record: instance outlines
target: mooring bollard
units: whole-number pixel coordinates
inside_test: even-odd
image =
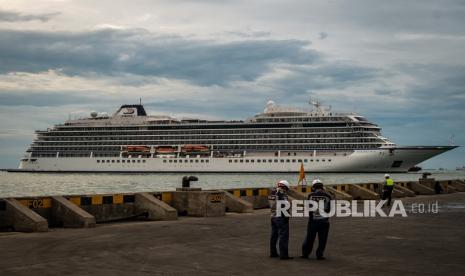
[[[193,181],[198,181],[198,178],[195,176],[184,176],[182,179],[182,188],[190,188],[190,182]]]

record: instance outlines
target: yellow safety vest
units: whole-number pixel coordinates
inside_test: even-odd
[[[394,181],[390,178],[388,179],[386,179],[386,186],[393,186],[394,185]]]

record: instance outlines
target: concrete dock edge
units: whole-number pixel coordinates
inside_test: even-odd
[[[86,228],[91,227],[95,227],[96,222],[95,217],[90,214],[73,203],[67,199],[61,196],[52,197],[53,204],[52,205],[52,218],[55,223],[61,225],[64,227],[81,227]]]
[[[136,213],[148,212],[148,220],[177,220],[177,210],[166,203],[156,198],[152,195],[148,193],[139,193],[135,195],[135,200],[134,204],[135,204]]]
[[[32,210],[31,210],[23,205],[15,199],[5,199],[6,204],[6,208],[4,216],[5,223],[11,225],[14,231],[27,232],[44,232],[48,231],[48,224],[47,220]]]
[[[228,192],[224,192],[225,196],[226,211],[228,212],[245,213],[249,213],[253,212],[253,205],[249,202],[239,197],[237,197],[232,194]]]

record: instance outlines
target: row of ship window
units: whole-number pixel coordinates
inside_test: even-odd
[[[353,137],[374,136],[372,131],[360,132],[341,132],[334,131],[330,132],[304,133],[306,132],[294,133],[287,132],[279,133],[258,133],[254,132],[246,133],[229,133],[223,134],[219,133],[199,134],[188,134],[189,137],[199,136],[203,139],[218,139],[243,138],[245,139],[250,138],[254,139],[265,138],[311,138],[340,137]],[[91,140],[113,140],[118,139],[116,140],[124,139],[122,140],[135,139],[150,140],[154,137],[159,137],[165,140],[171,140],[186,136],[186,134],[153,134],[137,133],[131,134],[111,133],[107,133],[99,135],[90,135],[87,133],[82,133],[78,135],[42,135],[39,137],[43,140],[51,140],[50,138],[58,140],[72,139]]]
[[[303,163],[314,162],[320,162],[320,159],[267,159],[238,159],[231,159],[230,158],[229,163],[255,163],[279,163],[277,162],[284,163],[300,163],[305,162]],[[333,160],[329,159],[321,159],[322,162],[326,162],[326,161],[330,162]]]
[[[279,163],[277,162],[284,163],[296,163],[296,162],[300,163],[305,162],[303,163],[314,162],[320,162],[320,159],[267,159],[229,159],[229,163],[262,163]],[[167,160],[163,160],[163,163],[195,163],[205,163],[203,162],[207,163],[210,161],[207,159],[184,159],[179,160],[175,159],[169,159]],[[322,162],[326,162],[326,161],[330,162],[333,160],[329,159],[321,159]]]
[[[97,163],[146,163],[146,160],[142,159],[136,159],[128,160],[124,159],[120,160],[119,159],[117,160],[97,160]]]
[[[305,162],[303,163],[314,162],[320,162],[320,159],[262,159],[229,159],[229,163],[269,163],[300,163]],[[175,159],[166,159],[162,161],[165,163],[209,163],[210,159],[179,159],[181,160]],[[124,159],[120,160],[118,159],[116,160],[96,160],[97,163],[146,163],[146,159],[136,159],[128,160]],[[331,159],[321,159],[321,162],[331,162]]]
[[[91,134],[102,135],[115,134],[119,135],[123,132],[129,135],[152,134],[161,134],[165,135],[174,134],[180,134],[180,131],[183,135],[200,134],[237,134],[244,133],[242,134],[257,133],[294,133],[305,132],[309,133],[316,132],[346,132],[350,129],[350,132],[362,131],[362,132],[366,130],[366,128],[342,126],[344,127],[329,127],[325,128],[319,127],[310,128],[312,127],[288,128],[278,128],[258,129],[254,128],[250,129],[237,129],[221,130],[217,129],[201,130],[187,130],[183,129],[175,130],[126,130],[122,128],[114,130],[106,128],[97,130],[91,129],[57,129],[49,131],[36,131],[40,134],[46,136],[68,136],[75,135],[80,136],[83,132],[87,135],[93,135]]]

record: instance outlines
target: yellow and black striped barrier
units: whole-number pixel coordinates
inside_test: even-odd
[[[160,192],[158,193],[154,193],[153,195],[158,199],[170,205],[171,204],[173,199],[173,195],[172,192]]]
[[[230,193],[238,197],[247,196],[268,196],[269,194],[269,189],[267,188],[247,188],[243,189],[236,189],[226,190]]]
[[[118,204],[135,203],[135,194],[114,194],[112,195],[93,195],[71,196],[64,196],[71,202],[78,206],[98,205],[113,204]],[[48,209],[52,207],[52,197],[44,197],[38,198],[20,198],[16,200],[30,209]],[[172,192],[155,192],[157,193],[152,193],[154,197],[168,204],[172,203]]]

